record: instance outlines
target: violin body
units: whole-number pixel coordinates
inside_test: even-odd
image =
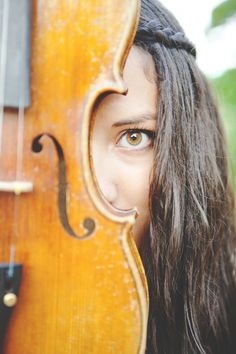
[[[134,213],[113,213],[102,199],[96,185],[91,161],[90,142],[92,114],[94,106],[101,95],[110,92],[125,93],[125,87],[120,74],[133,39],[137,23],[139,5],[136,0],[103,0],[95,1],[42,0],[32,2],[31,67],[30,71],[31,102],[30,107],[24,110],[23,122],[19,127],[19,112],[14,109],[5,109],[3,125],[3,136],[0,177],[2,181],[12,181],[17,180],[30,182],[33,189],[28,191],[0,192],[1,258],[2,264],[9,264],[10,260],[23,267],[16,304],[11,314],[4,339],[3,354],[23,354],[128,353],[144,353],[145,349],[148,304],[145,278],[142,265],[129,232],[135,220]],[[22,137],[21,145],[18,140]]]

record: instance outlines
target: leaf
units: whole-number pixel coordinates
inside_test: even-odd
[[[210,28],[213,28],[223,24],[230,18],[234,15],[236,14],[236,0],[226,0],[214,9],[212,13]]]
[[[227,71],[221,76],[217,78],[212,80],[212,83],[216,90],[220,106],[220,109],[222,116],[228,142],[229,148],[229,152],[230,164],[232,169],[233,175],[234,189],[236,193],[236,138],[235,140],[236,134],[236,69],[232,69]]]
[[[235,110],[236,108],[236,68],[232,68],[234,69],[227,70],[224,74],[217,78],[212,80],[215,87],[222,100],[227,104],[235,106]]]

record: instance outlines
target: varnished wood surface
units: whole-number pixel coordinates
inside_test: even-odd
[[[147,313],[147,298],[145,278],[140,260],[127,233],[134,221],[134,215],[112,214],[100,198],[91,174],[89,140],[90,119],[95,100],[104,91],[125,92],[120,73],[132,41],[137,21],[139,3],[135,0],[85,0],[41,0],[33,2],[33,19],[31,73],[32,102],[24,117],[23,157],[18,169],[18,179],[32,181],[34,186],[33,192],[17,196],[12,193],[0,193],[1,262],[8,262],[11,243],[15,245],[15,261],[23,264],[23,275],[19,298],[9,325],[3,354],[93,354],[120,353],[124,354],[143,353],[145,348]],[[7,110],[4,118],[0,176],[1,180],[13,181],[16,177],[18,117],[16,112]],[[91,217],[95,223],[95,231],[84,240],[69,234],[84,235],[83,219]],[[42,134],[42,152],[32,152],[32,143],[37,136]],[[63,193],[66,194],[66,203],[63,208]],[[63,180],[63,166],[67,178]]]

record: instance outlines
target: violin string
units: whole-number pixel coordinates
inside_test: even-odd
[[[2,152],[2,144],[3,130],[4,108],[5,87],[6,79],[6,74],[7,52],[7,40],[8,36],[9,18],[9,10],[10,4],[9,6],[10,1],[8,0],[3,0],[2,7],[3,5],[2,18],[2,28],[1,45],[0,66],[0,156]]]
[[[11,245],[10,248],[10,256],[8,269],[7,273],[9,278],[12,278],[14,274],[14,266],[15,250],[15,245]]]
[[[2,155],[2,147],[3,131],[4,109],[5,88],[6,80],[6,75],[7,53],[8,34],[9,22],[9,14],[10,2],[7,0],[2,0],[1,5],[2,10],[1,15],[1,25],[0,48],[0,155]],[[5,252],[3,251],[2,256],[3,258]],[[5,247],[2,247],[2,251],[4,248]]]
[[[20,181],[22,177],[23,157],[24,133],[24,128],[25,112],[24,108],[25,94],[25,83],[23,79],[19,84],[18,110],[17,113],[17,131],[16,154],[16,163],[15,180]],[[13,233],[11,239],[10,253],[9,272],[13,276],[14,269],[13,266],[15,260],[16,248],[16,240],[18,236],[18,221],[20,217],[19,213],[20,207],[20,199],[21,194],[15,194],[14,206],[13,225]],[[20,55],[21,60],[19,60],[18,69],[18,74],[25,70],[25,66],[21,56]],[[22,37],[19,42],[24,48],[25,42],[24,31],[22,31]],[[23,77],[25,77],[24,72],[23,73]]]
[[[16,179],[17,181],[20,180],[22,174],[23,156],[23,151],[24,131],[24,114],[25,114],[23,106],[19,106],[18,109],[18,120],[17,139],[17,155],[16,162]]]
[[[23,105],[19,104],[17,118],[17,136],[16,159],[16,181],[20,180],[22,176],[23,151],[24,129],[24,110]],[[15,194],[14,198],[13,225],[13,233],[11,237],[10,256],[9,266],[8,273],[12,275],[13,277],[14,270],[13,265],[14,265],[16,249],[16,240],[18,236],[18,222],[20,215],[19,216],[20,202],[20,194]],[[21,94],[25,90],[20,90]]]

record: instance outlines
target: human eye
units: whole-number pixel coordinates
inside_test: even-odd
[[[154,131],[143,129],[128,129],[122,134],[117,143],[118,148],[119,147],[124,148],[131,150],[142,150],[150,147],[153,145],[154,137]]]

